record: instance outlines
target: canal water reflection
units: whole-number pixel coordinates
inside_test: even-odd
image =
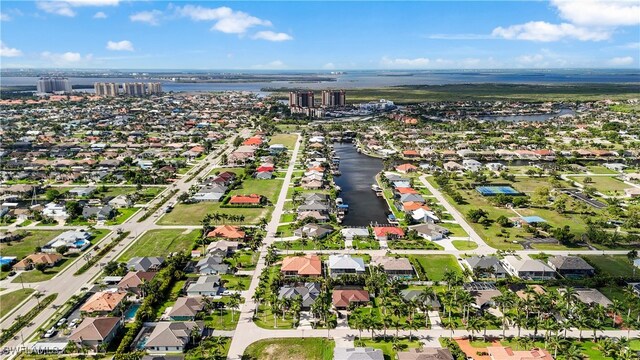
[[[388,207],[384,199],[376,196],[375,192],[371,190],[371,185],[375,183],[375,175],[382,170],[382,161],[379,159],[360,154],[351,143],[335,143],[334,148],[336,155],[340,157],[340,166],[341,176],[334,177],[336,184],[343,190],[338,196],[342,198],[344,202],[349,205],[349,211],[343,221],[343,225],[348,226],[367,226],[372,222],[387,223],[387,219]]]

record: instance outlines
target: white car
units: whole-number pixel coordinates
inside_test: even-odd
[[[45,338],[49,338],[53,336],[56,332],[57,331],[55,327],[50,328],[47,332],[46,332],[44,336]]]
[[[57,326],[59,327],[65,324],[67,320],[66,318],[62,318],[58,321]]]

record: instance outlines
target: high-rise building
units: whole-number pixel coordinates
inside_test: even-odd
[[[146,92],[145,91],[145,84],[143,83],[137,82],[139,83],[123,83],[123,91],[125,95],[136,96],[144,96]]]
[[[58,92],[71,93],[72,88],[67,78],[57,77],[43,77],[38,80],[37,85],[37,93],[51,93]]]
[[[147,86],[147,93],[150,94],[158,94],[162,93],[162,88],[161,83],[157,82],[152,82],[154,83],[148,83]]]
[[[117,96],[119,92],[119,87],[117,83],[94,83],[94,88],[96,95],[101,96]]]
[[[322,107],[342,107],[346,105],[345,90],[322,90]]]
[[[297,107],[310,108],[314,107],[314,93],[311,91],[296,91],[294,92],[290,92],[289,97],[289,107]]]

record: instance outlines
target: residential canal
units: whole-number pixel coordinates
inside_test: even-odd
[[[343,221],[343,225],[348,226],[367,226],[372,222],[387,223],[387,219],[388,207],[384,199],[376,196],[375,192],[371,190],[371,185],[375,183],[375,177],[382,169],[382,162],[380,159],[371,157],[358,153],[355,146],[351,143],[334,143],[334,148],[336,155],[340,157],[340,170],[342,175],[334,177],[336,184],[340,187],[342,191],[338,196],[342,198],[344,202],[349,205],[349,210]]]

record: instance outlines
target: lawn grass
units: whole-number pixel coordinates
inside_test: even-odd
[[[626,255],[583,255],[582,257],[593,265],[598,270],[602,273],[612,276],[632,277],[634,274],[634,266],[629,261]]]
[[[125,262],[134,257],[153,256],[168,256],[170,253],[178,251],[188,251],[192,250],[194,244],[200,235],[199,231],[194,229],[187,233],[185,232],[190,230],[176,229],[163,229],[159,230],[151,230],[147,232],[132,245],[117,261]]]
[[[473,242],[474,241],[458,240],[453,240],[452,243],[456,249],[464,251],[467,250],[473,250],[477,248],[478,247],[477,243]]]
[[[26,288],[0,295],[0,304],[3,306],[0,306],[0,318],[4,317],[7,314],[11,311],[31,294],[36,290],[30,288]]]
[[[265,180],[250,178],[246,178],[239,187],[230,192],[231,195],[240,195],[257,194],[262,195],[269,199],[270,202],[274,204],[277,202],[277,198],[279,194],[283,184],[283,180],[279,179]]]
[[[161,217],[157,223],[161,225],[200,225],[202,220],[207,213],[213,213],[217,212],[232,215],[244,215],[245,219],[244,224],[257,224],[260,218],[264,217],[268,219],[274,207],[256,208],[220,208],[220,203],[216,202],[200,202],[193,204],[176,204],[173,210]]]
[[[211,313],[205,316],[204,320],[207,327],[211,328],[215,330],[227,330],[225,331],[233,330],[236,328],[239,318],[240,313],[236,309],[233,315],[231,309],[222,308],[212,310]]]
[[[138,208],[132,207],[130,208],[121,208],[116,211],[118,211],[118,215],[114,218],[108,221],[106,221],[106,225],[117,225],[121,224],[127,220],[140,209]]]
[[[299,239],[292,241],[285,241],[287,242],[291,243],[291,246],[289,250],[293,251],[300,250],[317,250],[332,249],[330,250],[339,249],[344,249],[344,241],[340,241],[334,240],[330,241],[325,239],[318,241],[314,241],[307,239]],[[283,240],[274,242],[276,248],[284,250],[285,248]]]
[[[450,223],[442,222],[437,224],[441,226],[448,229],[450,232],[447,236],[454,237],[467,237],[469,236],[465,230],[461,227],[461,225],[454,223]]]
[[[15,256],[21,259],[30,254],[34,253],[36,247],[41,247],[64,231],[58,230],[20,230],[26,232],[27,236],[18,241],[14,241],[9,243],[0,243],[0,252],[4,256]]]
[[[243,359],[252,360],[254,359],[259,360],[333,360],[333,350],[336,343],[332,340],[324,338],[282,338],[280,339],[266,339],[255,342],[248,346],[243,356]]]
[[[231,338],[227,337],[221,338],[224,339],[224,343],[219,347],[216,346],[213,341],[213,337],[209,337],[202,340],[200,344],[196,347],[189,349],[185,355],[184,360],[198,360],[203,359],[222,360],[227,359],[227,356],[231,342]]]
[[[293,150],[298,137],[296,134],[276,134],[270,137],[269,145],[277,144],[281,144],[288,148],[288,149]]]
[[[427,279],[431,281],[440,281],[444,279],[444,274],[448,271],[453,271],[462,277],[462,270],[458,264],[455,256],[447,254],[441,255],[409,255],[407,256],[414,265],[415,269],[420,277],[420,280],[426,280],[422,277],[426,275]]]
[[[379,337],[372,340],[366,338],[355,340],[354,345],[358,347],[370,347],[382,350],[385,360],[393,360],[397,358],[397,353],[394,349],[394,343],[392,339]],[[411,342],[409,339],[398,339],[397,342],[403,351],[412,348],[418,348],[420,345],[420,341],[414,338]]]
[[[616,175],[619,173],[615,171],[610,169],[603,166],[587,166],[588,171],[594,174],[607,174]]]
[[[286,213],[281,216],[280,223],[282,223],[295,222],[296,220],[297,214],[293,213]]]
[[[590,176],[586,175],[587,176],[573,176],[568,178],[579,183],[583,185],[593,187],[599,192],[609,195],[620,195],[624,194],[624,190],[632,186],[625,183],[617,177],[609,176],[596,176],[590,177],[592,182],[586,183],[583,181]]]
[[[359,250],[376,250],[380,249],[380,245],[378,240],[373,239],[369,239],[367,240],[353,240],[353,248]]]
[[[221,279],[224,283],[223,287],[226,289],[240,291],[248,290],[251,281],[251,277],[247,275],[242,275],[222,274]]]

